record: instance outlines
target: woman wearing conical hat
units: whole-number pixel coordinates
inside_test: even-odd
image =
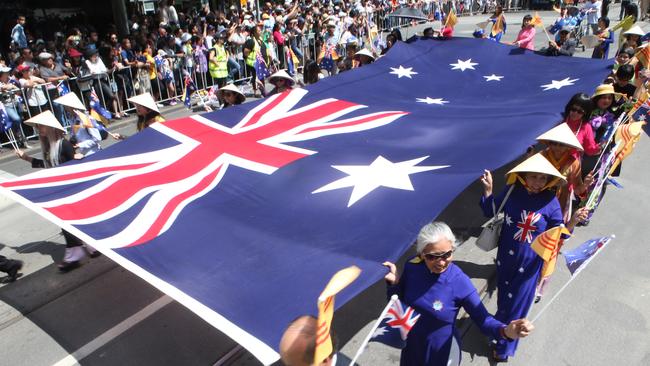
[[[138,117],[137,126],[137,130],[140,131],[148,127],[153,123],[166,121],[161,114],[153,97],[149,93],[145,93],[130,98],[127,100],[135,105],[136,113]]]
[[[71,139],[73,144],[83,156],[87,156],[93,154],[101,149],[100,143],[102,139],[101,133],[97,127],[92,124],[90,117],[84,112],[87,112],[85,106],[73,92],[71,92],[53,100],[54,103],[62,105],[68,114],[72,119],[72,125],[73,135]]]
[[[580,159],[576,158],[572,151],[583,151],[582,146],[566,123],[563,123],[537,137],[537,141],[547,146],[541,153],[566,179],[565,184],[559,184],[556,190],[556,195],[560,204],[565,222],[569,221],[571,213],[571,195],[582,196],[593,181],[593,174],[589,174],[583,179]]]
[[[564,223],[560,205],[553,188],[557,183],[565,180],[564,176],[541,154],[535,154],[507,173],[507,187],[497,196],[493,195],[493,183],[491,173],[486,170],[480,180],[484,188],[484,193],[481,198],[480,205],[486,217],[491,217],[504,201],[503,213],[505,218],[498,243],[497,266],[498,310],[494,318],[506,324],[515,319],[523,318],[527,315],[534,300],[536,288],[540,278],[544,260],[532,250],[531,244],[538,235],[545,231]],[[518,341],[497,340],[493,355],[495,361],[503,361],[515,354]],[[576,224],[587,216],[587,211],[580,208],[566,225],[572,231]]]
[[[219,89],[216,93],[218,99],[223,101],[222,109],[235,105],[242,104],[246,98],[244,94],[240,91],[238,87],[233,84],[229,84]]]
[[[17,156],[31,164],[33,168],[49,168],[57,166],[71,160],[84,158],[82,154],[75,154],[75,150],[72,144],[68,140],[64,138],[65,130],[51,111],[48,110],[39,114],[24,122],[25,124],[33,126],[38,132],[41,144],[42,155],[42,159],[31,157],[21,150],[16,151]],[[92,258],[101,254],[90,247],[83,248],[85,243],[78,238],[66,231],[62,230],[66,243],[66,248],[64,258],[62,262],[58,264],[59,271],[65,272],[78,267],[81,259],[85,258],[87,251]]]
[[[294,83],[295,85],[295,81],[285,70],[280,70],[269,77],[268,82],[275,86],[267,95],[267,97],[272,95],[281,93],[288,90],[292,90]]]
[[[53,100],[53,102],[63,106],[68,115],[72,120],[72,127],[73,135],[70,141],[74,146],[84,157],[93,154],[101,149],[100,142],[110,136],[117,140],[125,138],[122,135],[110,132],[101,122],[96,120],[91,117],[81,100],[72,91],[62,96]]]

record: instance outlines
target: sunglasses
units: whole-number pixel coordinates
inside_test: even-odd
[[[575,107],[571,108],[570,107],[570,112],[575,112],[581,114],[585,114],[585,111],[583,109]]]
[[[548,145],[553,146],[565,146],[565,145],[559,142],[553,141],[548,141]]]
[[[454,251],[455,250],[451,250],[443,253],[427,253],[422,255],[426,261],[433,261],[441,259],[449,259],[452,255]]]

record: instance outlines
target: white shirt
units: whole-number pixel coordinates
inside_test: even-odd
[[[601,9],[601,1],[597,1],[592,3],[593,2],[590,1],[586,2],[582,9],[586,11],[587,12],[588,10],[587,16],[587,20],[588,24],[597,24],[598,22],[598,18],[600,17]]]
[[[97,61],[93,63],[89,60],[85,61],[87,67],[91,74],[98,74],[107,73],[107,69],[100,57],[97,57]]]

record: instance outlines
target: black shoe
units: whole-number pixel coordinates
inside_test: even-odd
[[[98,251],[94,251],[93,253],[89,254],[89,257],[92,258],[96,258],[101,256],[102,254],[102,253]]]
[[[498,356],[496,352],[497,351],[493,351],[491,355],[492,355],[492,361],[498,363],[507,363],[508,361],[508,357],[502,358],[498,357]]]
[[[81,265],[79,261],[67,262],[64,261],[57,265],[59,266],[58,267],[59,271],[65,273],[77,268]]]
[[[18,277],[18,272],[22,269],[23,265],[23,262],[19,260],[12,260],[10,266],[9,270],[7,271],[8,275],[6,282],[15,282]]]
[[[535,298],[534,303],[539,303],[541,300],[542,299],[542,295],[536,295]]]

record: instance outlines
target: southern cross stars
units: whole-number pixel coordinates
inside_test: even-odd
[[[413,191],[414,189],[409,176],[412,174],[445,168],[449,167],[449,165],[435,166],[418,166],[416,165],[428,158],[428,156],[421,157],[416,159],[394,163],[379,155],[370,165],[331,166],[334,168],[349,175],[324,186],[311,193],[317,193],[349,187],[353,187],[351,195],[347,207],[351,206],[365,196],[377,188],[382,187]]]
[[[413,74],[418,74],[417,72],[413,71],[413,67],[405,68],[400,65],[399,68],[395,68],[391,67],[392,72],[391,70],[390,74],[393,74],[398,76],[398,78],[406,77],[411,79]]]
[[[467,69],[475,70],[474,67],[475,66],[479,64],[471,62],[471,58],[465,61],[457,60],[459,62],[450,64],[452,67],[453,65],[452,70],[459,70],[464,71]]]
[[[554,89],[558,90],[563,87],[566,86],[574,85],[575,80],[576,81],[580,79],[570,79],[568,76],[567,78],[557,81],[559,80],[554,80],[549,84],[541,85],[542,88],[544,88],[544,91],[551,90],[549,89]]]
[[[498,76],[494,74],[487,76],[483,76],[488,82],[491,81],[501,81],[502,78],[504,78],[504,76]]]
[[[433,98],[428,97],[424,98],[416,98],[416,101],[421,103],[425,103],[430,105],[432,104],[443,105],[450,102],[444,100],[441,98]]]

